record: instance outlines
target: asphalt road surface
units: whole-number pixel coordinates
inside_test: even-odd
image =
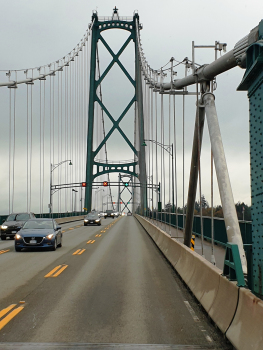
[[[14,242],[10,240],[0,241],[0,349],[106,349],[217,349],[224,350],[232,348],[214,326],[153,242],[135,218],[131,216],[114,219],[103,219],[101,226],[84,226],[82,221],[63,225],[63,246],[55,251],[27,250],[19,253],[14,251]]]

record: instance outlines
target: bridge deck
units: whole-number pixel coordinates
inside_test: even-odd
[[[0,256],[1,261],[0,280],[1,289],[0,312],[12,304],[19,305],[19,301],[26,301],[21,305],[25,308],[0,331],[0,349],[11,348],[13,342],[21,342],[21,348],[28,343],[39,343],[39,348],[45,348],[43,343],[67,343],[67,349],[70,343],[77,343],[89,349],[88,344],[111,344],[111,348],[118,344],[146,344],[150,345],[159,344],[157,348],[166,349],[169,343],[171,349],[229,349],[230,347],[213,325],[150,238],[134,217],[127,217],[114,220],[105,218],[101,227],[84,227],[82,223],[63,224],[64,236],[63,247],[54,252],[30,251],[15,253],[12,241],[0,242],[1,249],[11,249]],[[57,266],[64,264],[68,266],[59,276],[51,278],[44,277]],[[72,254],[78,250],[87,249],[81,254]],[[141,345],[136,348],[148,348]]]

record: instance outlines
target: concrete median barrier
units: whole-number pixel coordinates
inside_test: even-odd
[[[194,270],[191,278],[187,283],[189,287],[197,299],[202,305],[207,312],[212,306],[218,292],[220,279],[220,275],[222,271],[202,257],[195,252],[191,252],[192,258],[193,268]]]
[[[208,313],[212,320],[216,323],[220,330],[224,333],[226,332],[234,317],[236,310],[238,302],[238,293],[239,289],[236,284],[236,282],[230,282],[226,277],[219,275],[219,286],[217,294],[215,299],[211,307],[208,311]]]
[[[151,237],[156,244],[166,257],[171,264],[175,267],[180,257],[182,244],[181,243],[171,239],[170,236],[163,231],[158,227],[138,215],[135,215],[136,218],[144,228]]]
[[[237,310],[233,321],[226,334],[227,337],[237,350],[263,350],[263,301],[258,298],[254,295],[248,290],[244,288],[239,288],[239,300]]]
[[[66,223],[75,221],[84,220],[85,215],[81,215],[83,216],[75,216],[60,218],[55,219],[58,224]]]
[[[194,272],[195,264],[194,266],[195,260],[194,253],[193,255],[191,249],[181,244],[181,251],[179,259],[175,267],[176,270],[187,285],[190,280]]]

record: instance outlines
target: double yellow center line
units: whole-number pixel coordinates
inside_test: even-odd
[[[62,264],[64,265],[60,265],[56,267],[52,270],[46,275],[43,277],[56,277],[60,275],[68,266],[69,265]]]
[[[92,244],[96,241],[94,240],[90,240],[86,243],[88,244]]]
[[[87,249],[77,249],[79,250],[75,251],[72,255],[80,255]]]
[[[0,254],[3,254],[11,250],[9,249],[5,250],[0,250]]]
[[[18,304],[11,304],[11,305],[4,309],[0,311],[0,320],[3,316],[7,315],[7,316],[3,318],[0,322],[0,330],[8,323],[20,312],[25,308],[22,306],[20,306],[15,309],[14,309],[17,305]],[[13,309],[15,310],[11,311]]]

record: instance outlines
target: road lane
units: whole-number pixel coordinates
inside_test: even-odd
[[[103,219],[101,226],[83,226],[83,221],[84,220],[72,223],[62,224],[63,236],[63,248],[58,248],[55,252],[44,250],[33,250],[35,249],[19,252],[15,252],[14,245],[14,240],[1,241],[0,250],[10,250],[4,254],[0,254],[0,293],[2,299],[8,297],[14,290],[20,286],[27,284],[29,291],[32,283],[28,283],[48,266],[72,250],[85,240],[90,238],[96,232],[100,232],[100,228],[107,227],[107,220]],[[37,283],[37,278],[33,281]],[[72,227],[72,231],[68,229]]]
[[[229,349],[222,336],[213,328],[208,319],[186,289],[171,267],[161,254],[153,242],[133,216],[117,219],[114,224],[108,220],[103,221],[107,224],[96,229],[88,237],[94,244],[87,244],[85,227],[78,228],[78,237],[86,237],[66,251],[30,281],[33,286],[29,293],[27,284],[19,287],[4,300],[5,304],[0,303],[1,309],[20,300],[25,300],[24,310],[0,331],[0,342],[62,342],[95,343],[171,344],[194,345],[201,345],[205,349]],[[69,266],[56,278],[44,278],[54,267],[65,264]],[[82,255],[71,255],[78,249],[85,250]]]

